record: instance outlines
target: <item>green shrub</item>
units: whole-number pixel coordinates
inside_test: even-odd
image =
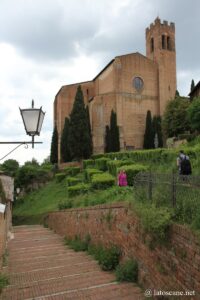
[[[72,186],[77,185],[77,184],[82,182],[81,179],[73,177],[67,177],[67,184],[68,186]]]
[[[74,176],[78,174],[79,172],[80,174],[80,167],[76,166],[73,167],[72,165],[71,167],[67,167],[63,169],[63,171],[66,175],[70,176],[68,175]]]
[[[75,239],[71,239],[65,238],[65,244],[66,244],[75,251],[77,252],[80,251],[87,251],[89,246],[90,242],[91,239],[89,234],[88,233],[82,241],[80,237],[81,236],[75,236]]]
[[[62,181],[63,181],[66,176],[66,174],[64,173],[59,173],[55,175],[56,182],[58,183]]]
[[[114,185],[115,183],[115,179],[111,174],[107,173],[102,173],[104,174],[97,174],[93,175],[91,183],[93,188],[96,189],[105,189],[110,187]]]
[[[95,164],[95,161],[93,159],[89,159],[87,160],[83,160],[83,169],[90,168],[94,168]]]
[[[108,163],[110,159],[109,158],[101,157],[103,158],[95,159],[95,167],[100,170],[102,171],[106,171],[108,170],[107,163]]]
[[[107,166],[108,164],[108,169],[109,173],[113,175],[114,176],[118,175],[117,174],[117,168],[118,168],[125,165],[132,165],[133,163],[133,161],[127,160],[110,160],[109,162],[108,160]]]
[[[90,190],[91,186],[89,184],[85,184],[81,183],[73,186],[71,186],[67,188],[69,198],[70,197],[72,197],[80,194],[84,194],[88,192]]]
[[[127,176],[127,181],[129,186],[132,186],[133,184],[133,180],[136,175],[140,172],[142,171],[144,172],[148,170],[149,168],[149,167],[142,165],[138,164],[134,164],[134,165],[123,166],[117,169],[117,173],[118,173],[122,170],[124,170],[126,172]]]
[[[115,246],[110,247],[112,248],[102,248],[101,251],[98,251],[98,260],[100,267],[101,265],[102,270],[109,271],[115,269],[118,264],[119,264],[119,260],[120,258],[121,252],[119,248]]]
[[[141,223],[145,231],[158,241],[165,241],[167,236],[168,230],[172,222],[172,214],[168,207],[156,207],[153,205],[148,205],[150,204],[145,205],[144,203],[138,203],[134,205],[134,208],[136,212],[140,218]]]
[[[1,293],[3,288],[9,284],[9,281],[7,276],[3,274],[0,273],[0,293]]]
[[[84,177],[87,182],[91,182],[92,178],[93,175],[96,174],[100,174],[103,172],[97,169],[93,169],[87,168],[89,169],[85,169],[84,172]]]
[[[128,259],[130,260],[127,260],[123,263],[117,266],[116,271],[116,277],[117,281],[124,281],[133,282],[137,282],[138,276],[138,265],[137,261],[133,259]]]
[[[60,201],[58,205],[58,209],[60,210],[69,209],[73,207],[73,203],[71,199],[69,199],[65,201]]]

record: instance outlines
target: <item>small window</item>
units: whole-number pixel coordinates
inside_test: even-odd
[[[89,90],[88,89],[86,91],[88,97],[89,93]]]
[[[171,50],[171,41],[169,35],[167,38],[167,49],[170,50]]]
[[[151,52],[155,51],[154,50],[154,40],[155,39],[151,38]]]
[[[167,48],[165,46],[165,35],[162,35],[162,49],[163,49]]]
[[[138,91],[142,90],[144,85],[144,83],[142,79],[143,78],[137,77],[136,76],[133,80],[133,87]]]

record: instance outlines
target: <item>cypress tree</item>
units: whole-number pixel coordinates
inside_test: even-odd
[[[69,119],[67,118],[65,118],[65,122],[64,127],[62,132],[61,141],[61,157],[63,162],[67,162],[71,161],[71,157],[69,143]]]
[[[69,142],[70,148],[71,158],[78,161],[84,158],[89,158],[89,153],[88,146],[90,142],[90,138],[89,133],[88,124],[84,102],[84,99],[82,91],[81,86],[78,86],[76,95],[71,114],[70,115],[69,137]]]
[[[154,148],[154,139],[153,135],[154,131],[153,132],[152,122],[151,111],[148,110],[147,112],[146,119],[146,125],[144,137],[144,141],[143,148],[145,149],[149,149]]]
[[[195,83],[193,79],[192,78],[191,85],[190,92],[194,89],[195,85]]]
[[[119,134],[119,126],[117,126],[117,117],[116,113],[112,110],[111,112],[110,123],[110,143],[111,149],[109,149],[113,152],[117,152],[120,151],[120,147]]]
[[[50,162],[53,164],[54,164],[58,163],[58,133],[56,125],[55,126],[53,132],[51,144]]]
[[[111,152],[111,148],[110,137],[110,129],[108,125],[106,126],[105,137],[105,153],[107,153]]]
[[[88,152],[88,156],[89,158],[92,154],[93,152],[93,148],[92,133],[90,121],[89,108],[90,107],[86,106],[86,114],[88,125],[89,137]]]

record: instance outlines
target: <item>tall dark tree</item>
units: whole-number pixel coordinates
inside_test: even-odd
[[[146,119],[146,125],[144,137],[144,141],[143,148],[145,149],[149,149],[154,148],[154,138],[153,136],[154,132],[153,128],[152,123],[151,111],[148,110],[147,112]]]
[[[65,122],[61,137],[61,157],[63,162],[69,162],[71,161],[71,157],[69,143],[69,118],[65,118]]]
[[[88,152],[89,156],[91,156],[93,152],[93,146],[92,133],[90,121],[89,107],[87,105],[86,107],[86,113],[88,125],[89,135],[90,140],[89,141],[88,148]]]
[[[50,160],[50,161],[53,165],[54,164],[58,163],[58,133],[57,128],[55,125],[53,132],[51,144]]]
[[[193,79],[192,79],[191,83],[190,92],[194,89],[195,85],[195,83]]]
[[[110,143],[111,149],[109,149],[113,152],[117,152],[120,151],[120,147],[119,132],[119,126],[117,124],[117,117],[116,113],[112,110],[111,112],[110,123]]]
[[[105,137],[105,153],[107,153],[111,152],[111,144],[110,133],[110,129],[108,125],[106,126]]]
[[[70,152],[73,160],[78,160],[78,161],[84,158],[89,158],[90,156],[89,146],[90,142],[90,137],[87,118],[86,111],[84,103],[84,99],[82,91],[81,86],[78,86],[76,95],[71,114],[70,115],[69,137]]]

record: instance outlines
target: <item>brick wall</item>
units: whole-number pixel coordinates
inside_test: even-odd
[[[200,292],[200,242],[186,227],[179,225],[173,225],[170,232],[169,240],[166,246],[157,246],[153,249],[149,245],[150,237],[145,235],[137,218],[129,208],[123,204],[108,206],[101,206],[79,209],[75,209],[59,212],[54,212],[49,214],[48,221],[49,227],[62,236],[74,237],[76,235],[80,235],[83,239],[86,234],[90,234],[92,242],[96,244],[101,243],[105,245],[114,244],[120,246],[123,257],[135,257],[139,263],[139,281],[145,288],[169,290],[176,291],[191,290],[195,290],[196,294]]]

